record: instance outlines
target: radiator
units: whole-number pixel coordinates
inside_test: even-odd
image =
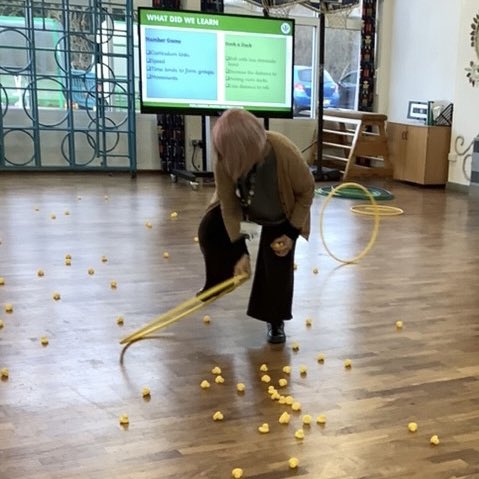
[[[479,136],[474,139],[473,144],[472,158],[471,165],[471,185],[479,186]]]

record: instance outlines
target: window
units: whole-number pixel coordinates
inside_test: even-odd
[[[359,58],[361,39],[361,8],[358,6],[348,10],[340,10],[335,13],[326,14],[325,51],[324,92],[324,108],[342,108],[355,109],[357,105]],[[318,94],[317,88],[318,68],[318,32],[319,24],[317,12],[298,4],[290,6],[284,4],[277,8],[271,8],[270,16],[287,16],[296,19],[295,46],[294,87],[293,93],[295,116],[303,118],[315,118],[317,113],[316,107]],[[240,0],[225,0],[225,11],[229,13],[241,13],[263,15],[262,7]]]

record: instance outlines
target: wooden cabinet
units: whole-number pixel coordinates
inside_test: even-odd
[[[388,142],[390,159],[394,167],[393,179],[411,182],[423,185],[443,185],[447,183],[448,175],[448,155],[450,147],[451,128],[443,126],[428,126],[388,122],[387,127]]]

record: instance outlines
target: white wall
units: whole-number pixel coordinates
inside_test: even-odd
[[[136,118],[136,136],[137,158],[137,166],[139,170],[161,170],[161,162],[159,152],[159,147],[157,121],[156,115],[149,115],[137,113]]]
[[[459,25],[459,33],[458,56],[456,66],[454,70],[455,76],[454,107],[454,118],[452,130],[452,136],[451,151],[456,161],[449,163],[449,182],[468,185],[469,181],[471,165],[470,158],[466,158],[467,155],[456,154],[464,152],[475,136],[479,136],[479,86],[473,87],[469,82],[466,76],[466,69],[471,61],[479,64],[479,59],[471,46],[470,37],[472,19],[479,13],[479,2],[475,0],[459,0],[461,13]],[[457,137],[464,137],[464,146],[456,151],[455,144]]]
[[[385,81],[389,83],[389,90],[387,106],[387,113],[390,121],[407,121],[408,101],[448,100],[452,101],[454,97],[456,76],[455,68],[458,55],[458,35],[460,15],[459,1],[451,0],[383,0],[389,4],[387,13],[392,17],[390,43],[386,40],[381,46],[380,56],[383,60],[389,55],[390,70],[389,75],[380,73],[381,84],[379,91],[386,95]]]
[[[479,135],[479,87],[473,88],[466,77],[466,68],[471,60],[479,61],[470,43],[470,36],[472,19],[479,11],[479,0],[380,0],[379,46],[378,57],[377,110],[388,115],[389,121],[407,122],[407,109],[409,100],[448,100],[454,104],[454,111],[449,169],[449,182],[462,185],[469,185],[470,160],[464,152],[470,144],[475,136]],[[456,149],[455,144],[458,137],[464,138],[464,146]]]

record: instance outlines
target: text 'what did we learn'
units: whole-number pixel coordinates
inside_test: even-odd
[[[179,24],[184,23],[188,25],[198,25],[219,26],[219,21],[218,19],[199,17],[190,17],[174,15],[151,14],[147,14],[147,18],[149,21],[174,23]]]

